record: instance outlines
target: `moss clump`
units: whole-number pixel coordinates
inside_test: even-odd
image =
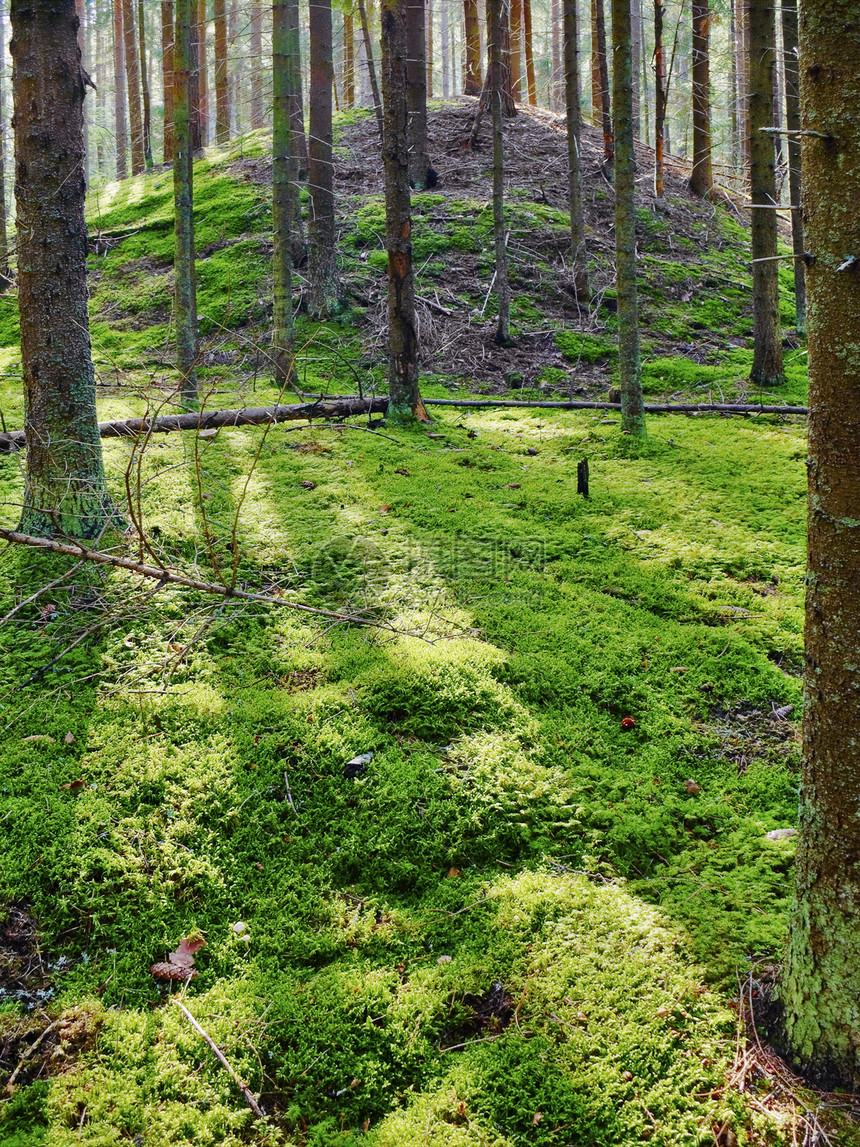
[[[568,361],[594,363],[611,360],[617,356],[617,347],[609,340],[599,335],[581,334],[569,331],[559,331],[554,336],[556,345]]]

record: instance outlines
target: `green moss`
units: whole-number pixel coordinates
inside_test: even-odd
[[[611,359],[617,356],[617,348],[615,344],[604,337],[567,331],[560,331],[554,336],[556,345],[568,361],[576,362],[581,361],[593,363]]]

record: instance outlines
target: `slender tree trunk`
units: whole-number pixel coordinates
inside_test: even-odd
[[[504,104],[503,50],[506,0],[487,0],[488,59],[489,73],[488,89],[492,115],[493,145],[493,207],[495,266],[495,285],[498,304],[498,316],[496,342],[502,345],[510,344],[510,291],[507,260],[507,239],[504,208],[504,161],[503,138]]]
[[[125,179],[127,175],[128,132],[126,113],[126,79],[124,55],[122,0],[113,0],[112,10],[113,24],[115,99],[115,125],[116,171],[117,179]]]
[[[709,194],[713,185],[711,146],[710,61],[709,48],[710,0],[693,0],[692,13],[692,108],[693,130],[693,164],[689,187],[694,194],[704,197]]]
[[[604,144],[604,157],[606,164],[611,166],[614,156],[614,144],[607,57],[603,0],[592,0],[593,54],[596,43],[597,65],[597,72],[599,79],[600,101],[600,114],[599,121],[602,125]],[[591,67],[594,69],[594,60]]]
[[[227,54],[227,21],[226,0],[213,0],[214,50],[216,108],[216,141],[222,145],[228,143],[230,136],[230,114],[229,81]]]
[[[515,102],[523,102],[522,63],[522,0],[509,0],[510,54],[510,88]]]
[[[108,70],[105,59],[104,42],[104,34],[102,20],[102,7],[101,0],[95,0],[95,33],[96,37],[95,74],[95,80],[97,89],[96,100],[96,120],[100,128],[97,139],[97,162],[99,174],[105,175],[107,169],[104,137],[107,126],[106,113],[107,106],[106,91],[108,85],[107,78]]]
[[[522,0],[523,6],[523,23],[526,75],[528,91],[528,101],[531,106],[537,106],[537,91],[534,62],[532,15],[531,0]]]
[[[19,301],[27,447],[27,472],[20,529],[30,535],[94,538],[117,517],[106,489],[96,409],[94,376],[89,333],[86,275],[87,239],[84,212],[83,102],[85,93],[74,0],[13,0],[11,7],[19,277]]]
[[[728,82],[727,102],[730,114],[731,136],[730,156],[732,168],[736,168],[740,161],[741,149],[738,98],[738,58],[736,12],[734,0],[729,4],[729,17],[730,21],[729,38],[730,68]]]
[[[371,89],[374,111],[381,141],[383,136],[383,109],[379,90],[370,34],[367,11],[364,0],[357,0],[368,69],[368,76]],[[443,14],[447,12],[447,8],[443,8]]]
[[[773,102],[774,116],[773,121],[776,171],[777,175],[777,197],[781,198],[781,191],[787,172],[787,158],[784,145],[783,114],[785,90],[783,62],[779,42],[775,46],[773,75],[774,83]],[[779,3],[780,17],[775,16],[778,37],[781,27],[781,8],[783,4]]]
[[[140,65],[136,33],[133,0],[122,0],[122,12],[129,112],[131,143],[131,163],[132,175],[140,174],[144,169],[144,144],[140,86]]]
[[[86,42],[86,0],[76,0],[76,13],[78,17],[78,45],[81,52],[82,68],[89,74],[89,63],[87,59]],[[83,112],[83,130],[85,165],[85,173],[89,180],[89,146],[88,139],[89,135],[87,106],[85,101]]]
[[[423,189],[428,186],[428,175],[430,167],[427,138],[427,93],[426,80],[424,0],[406,0],[406,24],[407,52],[406,89],[410,138],[409,169],[410,182],[413,187]]]
[[[172,163],[174,151],[174,21],[173,0],[161,0],[162,63],[164,120],[163,135],[163,159],[165,163]]]
[[[761,386],[777,385],[783,381],[783,361],[779,313],[777,242],[775,156],[772,134],[762,130],[770,128],[773,122],[773,74],[775,46],[775,22],[772,0],[747,0],[750,43],[749,70],[749,112],[752,204],[751,219],[753,270],[754,353],[751,380]]]
[[[143,157],[145,169],[150,170],[153,165],[151,138],[151,110],[150,91],[147,70],[143,0],[138,0],[139,63],[140,67],[143,117],[142,124]]]
[[[192,30],[196,52],[192,51],[195,63],[197,106],[196,114],[197,124],[196,129],[199,134],[199,143],[195,142],[196,147],[205,148],[209,142],[209,123],[210,117],[209,98],[207,31],[208,27],[207,12],[207,0],[197,0],[197,10],[195,24]]]
[[[590,40],[591,44],[590,61],[591,116],[595,124],[599,125],[602,121],[603,105],[603,92],[600,71],[600,59],[598,45],[597,20],[597,9],[596,0],[590,0]]]
[[[246,90],[245,75],[247,64],[246,54],[238,49],[241,34],[239,29],[247,26],[244,16],[240,17],[238,0],[230,0],[228,19],[228,96],[230,116],[230,135],[234,138],[243,135],[243,116],[244,94]]]
[[[796,51],[798,44],[798,30],[797,9],[793,0],[782,0],[782,26],[785,67],[786,114],[787,127],[790,203],[792,207],[791,218],[795,297],[796,329],[803,334],[806,329],[806,302],[804,250],[804,230],[801,206],[801,126],[798,65]]]
[[[860,1088],[860,796],[857,731],[860,726],[860,679],[857,668],[860,621],[860,468],[857,463],[860,422],[860,286],[857,265],[857,204],[860,197],[860,83],[856,62],[860,55],[860,27],[855,0],[805,0],[801,7],[799,67],[803,113],[803,197],[809,247],[816,257],[808,272],[810,408],[807,451],[808,491],[808,537],[803,755],[798,847],[795,862],[796,888],[785,971],[780,991],[788,1040],[799,1064],[814,1080]]]
[[[425,0],[426,7],[425,22],[426,66],[426,90],[428,99],[433,97],[434,50],[433,21],[433,0]]]
[[[8,237],[8,217],[6,187],[6,144],[5,47],[0,52],[0,291],[5,291],[11,284]],[[7,39],[4,13],[0,12],[0,44],[5,46]]]
[[[633,120],[634,139],[638,139],[641,134],[641,106],[640,85],[641,63],[643,54],[642,17],[641,0],[632,0],[631,9],[632,34]]]
[[[482,76],[480,35],[477,0],[463,0],[465,36],[465,74],[464,91],[466,95],[480,96],[483,88]]]
[[[448,99],[451,94],[450,74],[452,61],[449,50],[449,25],[447,0],[442,0],[440,7],[441,70],[442,88],[443,99]]]
[[[331,1],[327,0],[314,0],[309,9],[310,74],[309,101],[310,124],[309,137],[309,187],[311,206],[308,224],[309,246],[309,274],[308,311],[314,318],[327,319],[340,309],[337,269],[335,211],[333,188],[332,120],[333,48]]]
[[[348,7],[343,13],[343,99],[344,107],[350,108],[354,107],[355,101],[354,31],[354,21],[352,8]]]
[[[275,0],[272,10],[273,82],[273,238],[274,242],[273,265],[273,335],[272,340],[276,382],[283,386],[293,374],[292,270],[293,264],[291,234],[294,215],[291,187],[295,166],[292,150],[291,110],[294,91],[294,51],[292,23],[289,11],[289,0]]]
[[[198,352],[193,204],[192,89],[192,30],[196,17],[195,0],[175,0],[174,53],[173,57],[174,115],[174,146],[173,171],[175,216],[174,295],[174,317],[176,332],[177,363],[181,376],[182,399],[185,405],[195,406],[197,402],[197,381],[195,369]]]
[[[563,9],[567,139],[569,177],[568,182],[568,194],[571,234],[571,277],[577,301],[582,302],[588,300],[589,290],[587,267],[587,254],[583,208],[580,151],[581,122],[579,60],[579,37],[577,0],[564,0]]]
[[[292,214],[291,233],[291,248],[294,267],[304,266],[307,256],[301,208],[300,181],[306,181],[308,174],[308,149],[304,126],[304,114],[301,61],[301,37],[298,0],[287,0],[287,15],[289,23],[290,107],[290,169],[289,190]]]
[[[562,36],[561,29],[563,21],[561,0],[551,0],[550,16],[552,73],[550,89],[552,110],[558,112],[562,106],[562,101],[560,91],[561,85],[565,82],[564,78],[565,72],[562,65]]]
[[[737,0],[736,14],[739,40],[739,93],[738,98],[743,137],[745,167],[748,174],[751,165],[750,142],[751,138],[750,119],[750,26],[748,4],[747,0]]]
[[[619,374],[622,409],[621,416],[622,430],[638,437],[644,437],[646,433],[642,398],[637,289],[637,271],[635,221],[635,162],[632,111],[632,77],[630,0],[612,0],[612,36],[614,51],[613,82],[613,107],[615,131],[615,225],[618,320]]]
[[[254,4],[251,9],[249,29],[251,59],[250,64],[250,120],[252,130],[261,130],[264,126],[263,101],[262,33],[262,8],[259,4]]]
[[[428,420],[418,387],[418,345],[412,255],[409,174],[409,130],[407,96],[406,0],[381,0],[382,75],[384,110],[383,156],[385,181],[386,245],[388,258],[389,394],[388,418],[392,421]]]
[[[665,11],[660,0],[654,1],[655,56],[655,166],[654,185],[656,198],[664,197],[664,145],[667,98],[664,43],[663,38],[663,19]]]

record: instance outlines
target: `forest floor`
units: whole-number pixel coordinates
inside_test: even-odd
[[[227,1144],[534,1147],[859,1142],[849,1097],[808,1091],[768,1049],[760,1001],[769,999],[786,932],[797,803],[805,520],[805,425],[797,418],[650,417],[647,442],[632,443],[602,411],[440,412],[428,434],[355,423],[247,428],[105,443],[106,469],[132,528],[103,544],[203,577],[263,590],[281,604],[229,601],[15,548],[0,552],[0,611],[22,607],[0,627],[0,1073],[13,1082],[0,1106],[0,1145]],[[614,370],[610,192],[590,130],[584,146],[596,300],[580,312],[566,289],[563,136],[558,118],[524,111],[509,126],[515,345],[502,353],[492,341],[492,247],[486,150],[463,155],[472,100],[437,107],[431,120],[438,188],[414,197],[426,394],[605,395]],[[693,400],[747,397],[751,330],[748,238],[737,207],[697,202],[670,176],[665,204],[652,199],[643,148],[640,216],[646,390]],[[164,169],[90,194],[93,341],[102,418],[171,406],[176,379],[170,363],[171,177]],[[207,407],[278,400],[267,369],[270,234],[263,139],[201,158],[196,168],[201,377]],[[384,390],[384,222],[372,121],[358,115],[341,127],[338,175],[343,276],[351,306],[336,323],[297,322],[302,390]],[[185,940],[205,940],[181,999],[261,1102],[262,1122],[150,968]],[[21,424],[20,360],[12,294],[0,297],[0,408],[8,428]],[[0,455],[2,524],[14,525],[22,490],[21,456]],[[767,402],[805,401],[805,350],[789,334],[788,381]],[[294,604],[359,615],[373,627],[295,611]],[[590,459],[591,498],[575,494],[576,462]]]

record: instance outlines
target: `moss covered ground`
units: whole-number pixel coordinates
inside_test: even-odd
[[[646,1141],[668,1145],[790,1142],[790,1129],[725,1085],[737,1042],[736,979],[780,961],[794,842],[766,835],[796,823],[804,557],[804,426],[798,419],[650,418],[648,441],[635,445],[601,412],[435,410],[431,433],[355,425],[223,430],[211,439],[175,434],[148,443],[104,442],[114,492],[145,525],[150,555],[211,580],[229,576],[291,602],[374,617],[377,629],[165,587],[17,549],[0,552],[2,610],[62,578],[0,628],[0,928],[4,1065],[28,1057],[36,1033],[55,1025],[0,1112],[0,1145],[142,1144],[449,1145],[626,1147]],[[102,191],[92,207],[93,334],[102,416],[118,416],[170,401],[170,178],[158,172]],[[266,189],[254,174],[263,150],[253,141],[198,164],[202,387],[210,407],[276,400],[264,362],[269,280]],[[704,364],[688,352],[690,305],[660,308],[667,322],[688,326],[655,336],[645,380],[653,393],[738,393],[749,352],[741,287],[706,330],[735,332]],[[357,302],[338,324],[300,322],[300,376],[308,388],[347,390],[382,382],[373,315]],[[418,196],[420,258],[456,278],[456,258],[481,256],[488,208],[459,196]],[[183,999],[266,1109],[261,1123],[149,968],[188,935],[206,939]],[[344,270],[352,283],[378,278],[380,203],[370,198],[344,219]],[[612,311],[597,325],[552,327],[563,361],[612,362]],[[21,424],[12,298],[0,298],[2,409],[8,426]],[[744,235],[728,215],[701,208],[719,242],[702,255],[741,282]],[[658,260],[644,259],[645,296],[713,272]],[[0,456],[2,524],[13,524],[22,488],[21,457]],[[514,208],[549,228],[563,226],[550,208],[520,196]],[[521,321],[547,321],[538,289],[522,298]],[[805,383],[799,353],[781,396],[795,402]],[[425,396],[449,396],[452,380],[434,371],[424,381]],[[576,462],[590,459],[591,498],[576,495]],[[28,942],[8,938],[26,916],[35,931]]]

